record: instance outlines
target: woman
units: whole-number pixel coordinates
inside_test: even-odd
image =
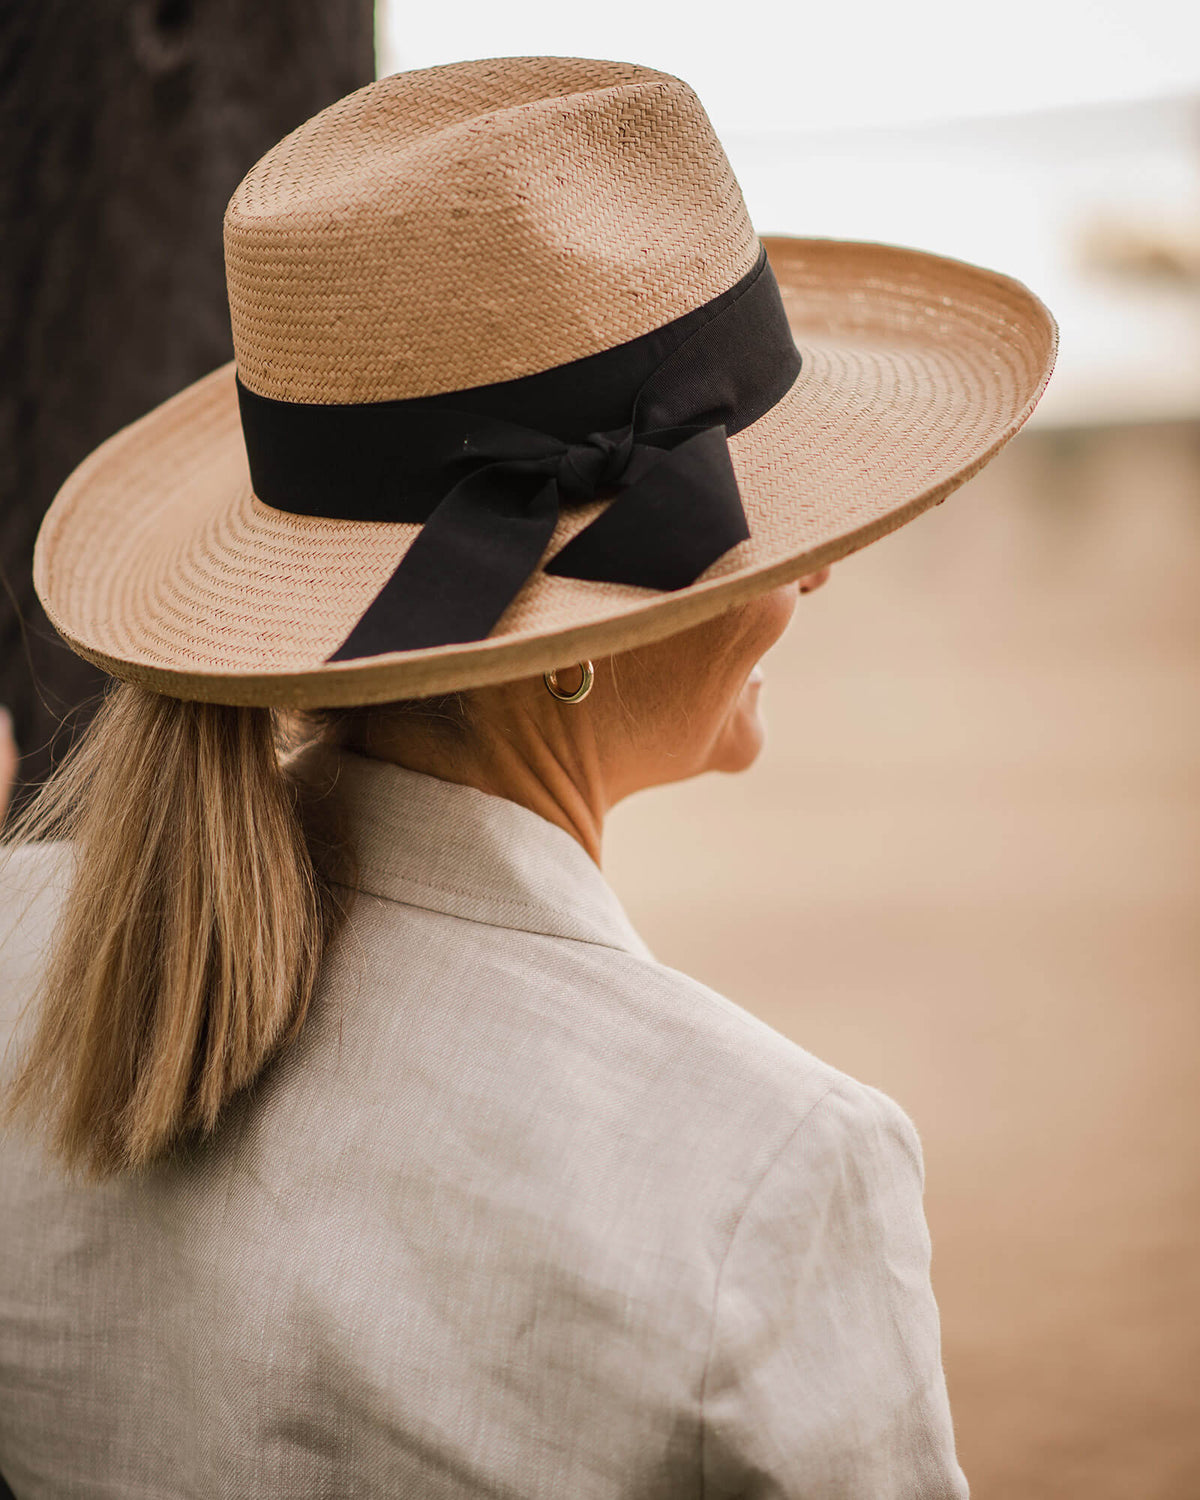
[[[598,868],[605,811],[636,789],[753,763],[761,743],[756,664],[830,563],[941,500],[1019,428],[1049,378],[1055,331],[1037,299],[1006,278],[911,251],[775,239],[768,263],[699,101],[679,80],[635,66],[574,59],[502,59],[388,77],[326,110],[265,156],[232,198],[224,231],[236,360],[109,441],[69,480],[45,521],[35,567],[40,596],[65,639],[120,680],[74,761],[22,824],[6,870],[3,1000],[14,1120],[0,1156],[0,1464],[18,1496],[962,1496],[940,1359],[916,1134],[902,1111],[649,954]]]

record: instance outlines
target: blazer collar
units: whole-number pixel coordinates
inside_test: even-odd
[[[511,801],[386,762],[343,751],[338,757],[336,791],[358,859],[358,888],[375,896],[492,925],[605,945],[652,958],[598,867],[571,835],[534,812]]]

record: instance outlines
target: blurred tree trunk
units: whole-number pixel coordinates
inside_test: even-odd
[[[223,272],[222,219],[227,200],[245,172],[266,149],[314,112],[374,77],[373,4],[368,0],[172,0],[11,0],[0,8],[0,552],[0,699],[14,714],[25,782],[42,779],[51,764],[51,739],[64,717],[70,725],[54,739],[55,760],[90,713],[105,678],[62,646],[36,602],[30,572],[34,536],[57,487],[95,444],[232,356]]]

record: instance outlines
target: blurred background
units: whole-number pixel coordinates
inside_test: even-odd
[[[95,688],[69,675],[29,600],[24,552],[55,486],[90,445],[226,357],[219,214],[239,176],[272,140],[330,99],[378,73],[470,57],[552,52],[638,60],[687,77],[707,104],[761,231],[891,241],[961,257],[1017,275],[1046,301],[1062,326],[1060,366],[1031,425],[948,503],[834,568],[766,662],[770,745],[754,771],[636,797],[614,815],[605,853],[607,874],[658,957],[718,988],[821,1057],[893,1094],[921,1130],[947,1373],[962,1460],[977,1500],[1195,1500],[1200,1494],[1200,1135],[1197,1131],[1200,844],[1200,16],[1195,0],[1012,0],[1001,9],[930,0],[821,8],[763,1],[752,9],[612,0],[596,12],[532,0],[431,7],[267,0],[252,11],[176,0],[65,10],[49,36],[56,4],[26,8],[19,69],[23,112],[5,106],[4,137],[24,144],[0,175],[7,264],[0,556],[9,590],[0,698],[15,706],[29,775],[39,773],[52,723]],[[51,77],[75,113],[29,129]],[[30,682],[14,599],[39,659],[39,687]]]

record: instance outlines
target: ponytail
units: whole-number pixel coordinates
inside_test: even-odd
[[[68,838],[73,872],[43,976],[38,1020],[3,1112],[6,1118],[40,1119],[59,1160],[97,1179],[149,1165],[189,1134],[211,1132],[228,1100],[258,1075],[271,1056],[297,1036],[307,1013],[323,951],[337,916],[330,882],[315,864],[304,820],[305,783],[280,759],[272,711],[178,701],[123,683],[112,688],[87,734],[14,826],[10,839]]]

